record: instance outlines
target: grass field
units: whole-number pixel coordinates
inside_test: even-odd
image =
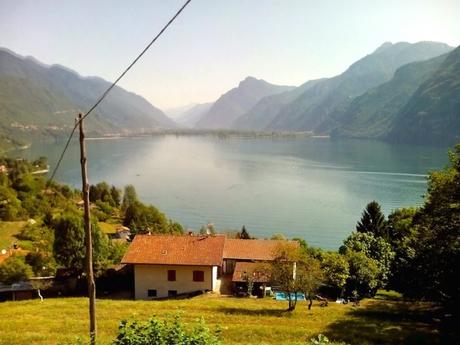
[[[122,224],[114,224],[106,222],[98,222],[99,225],[102,231],[107,234],[112,234],[116,233],[116,229],[118,225],[119,226]]]
[[[26,222],[19,221],[17,222],[0,222],[0,250],[10,248],[13,242],[17,241],[17,239],[13,236],[18,233],[19,233],[20,230]]]
[[[97,305],[99,344],[108,344],[116,335],[119,321],[126,318],[147,319],[153,316],[161,318],[181,312],[183,321],[188,324],[202,316],[211,329],[220,324],[223,329],[224,344],[305,344],[307,339],[322,333],[334,340],[342,340],[352,344],[426,344],[457,343],[452,335],[442,334],[438,325],[432,321],[433,314],[436,310],[433,305],[426,303],[413,303],[385,300],[364,300],[359,307],[332,303],[324,308],[314,305],[312,310],[308,311],[304,302],[300,303],[293,313],[285,312],[286,303],[268,299],[243,299],[207,296],[203,296],[188,300],[164,301],[132,301],[98,300]],[[87,329],[87,300],[83,298],[60,298],[58,299],[33,300],[17,302],[8,302],[0,304],[0,344],[4,345],[29,344],[66,344],[74,342],[77,337],[85,337]]]

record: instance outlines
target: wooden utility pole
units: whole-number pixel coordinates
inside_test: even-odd
[[[93,269],[92,240],[90,216],[89,190],[89,186],[87,174],[87,163],[85,145],[85,138],[83,128],[83,120],[81,112],[78,116],[80,137],[79,135],[81,159],[80,157],[82,180],[82,189],[84,205],[84,222],[85,234],[86,256],[86,271],[88,291],[89,303],[90,329],[90,337],[92,345],[96,344],[96,323],[95,306],[96,290]]]

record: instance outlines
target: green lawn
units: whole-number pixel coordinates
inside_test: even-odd
[[[13,242],[17,241],[17,239],[13,236],[18,233],[19,233],[20,230],[26,222],[20,221],[16,222],[0,222],[0,250],[10,248]]]
[[[188,300],[166,301],[132,301],[98,300],[97,305],[98,328],[100,344],[108,344],[115,337],[119,321],[125,318],[147,319],[152,316],[162,318],[180,312],[184,322],[189,323],[202,316],[209,326],[221,325],[223,329],[224,344],[305,344],[306,340],[320,333],[327,335],[330,339],[347,341],[352,344],[441,344],[441,336],[438,324],[432,322],[432,314],[436,311],[433,305],[426,303],[411,303],[399,301],[379,300],[366,300],[358,307],[330,303],[329,307],[322,308],[316,305],[309,312],[304,302],[299,304],[297,310],[292,313],[285,312],[286,303],[267,299],[242,299],[207,296],[203,296]],[[78,336],[85,337],[87,329],[87,300],[83,298],[62,298],[58,299],[47,299],[42,303],[38,300],[0,303],[0,344],[65,344],[74,341]],[[456,343],[452,334],[447,343]]]
[[[118,225],[119,226],[122,224],[115,224],[107,222],[98,222],[98,224],[103,232],[107,234],[112,234],[116,233],[116,229]]]

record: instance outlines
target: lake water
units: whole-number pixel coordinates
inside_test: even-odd
[[[119,187],[133,183],[141,200],[155,205],[169,217],[180,222],[187,228],[198,229],[204,224],[214,223],[217,229],[240,229],[244,224],[252,236],[269,237],[274,233],[282,233],[290,237],[303,237],[309,244],[330,249],[337,248],[354,227],[368,201],[376,200],[381,204],[386,214],[396,208],[421,204],[426,190],[426,172],[444,167],[447,161],[446,149],[417,146],[397,146],[375,141],[349,140],[337,141],[317,138],[289,139],[248,139],[232,138],[159,136],[148,138],[132,138],[112,140],[91,140],[87,143],[89,162],[89,177],[92,184],[104,180]],[[56,177],[60,181],[81,187],[78,146],[76,142],[70,148]],[[46,155],[52,168],[62,149],[62,144],[37,144],[19,154],[29,158]]]

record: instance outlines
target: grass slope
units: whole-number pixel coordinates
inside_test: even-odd
[[[13,236],[17,234],[18,234],[21,228],[23,227],[26,222],[19,221],[17,222],[0,222],[0,250],[10,248],[13,243],[19,241]]]
[[[119,322],[125,318],[147,319],[152,316],[162,318],[180,312],[185,323],[192,323],[198,318],[203,317],[212,330],[215,325],[221,325],[223,329],[224,344],[305,344],[306,340],[322,333],[335,340],[343,340],[351,344],[426,344],[435,345],[441,343],[440,334],[435,324],[431,323],[431,318],[435,308],[429,303],[408,303],[399,301],[365,300],[360,307],[330,303],[329,307],[321,308],[316,305],[309,312],[304,302],[299,304],[297,310],[292,313],[285,312],[286,303],[272,300],[224,298],[204,296],[189,300],[169,301],[131,301],[97,300],[98,331],[100,344],[108,344],[116,335]],[[16,345],[21,344],[60,344],[71,343],[78,337],[86,337],[88,325],[87,318],[87,300],[83,298],[61,298],[57,299],[47,299],[42,303],[38,300],[2,303],[0,310],[0,317],[2,321],[0,329],[0,344]],[[449,337],[450,343],[455,343],[455,339]]]

